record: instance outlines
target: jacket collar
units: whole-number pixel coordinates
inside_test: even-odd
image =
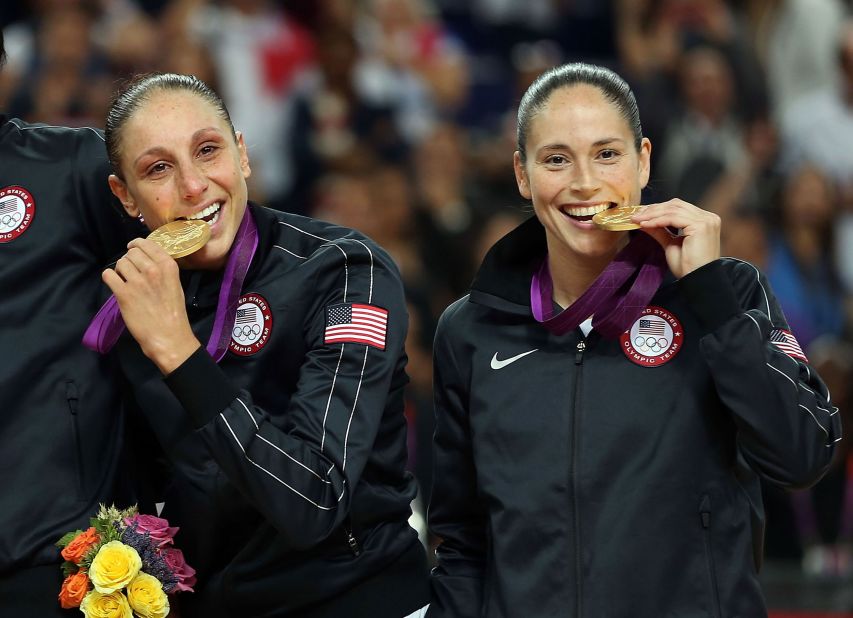
[[[540,264],[546,253],[547,249],[544,227],[534,215],[525,221],[498,241],[487,253],[475,277],[471,287],[471,300],[506,312],[530,315],[530,285],[533,272]]]

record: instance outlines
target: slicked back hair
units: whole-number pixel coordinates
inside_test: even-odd
[[[517,117],[517,146],[522,163],[526,163],[526,142],[532,120],[545,106],[553,93],[559,89],[580,85],[587,85],[597,88],[605,98],[615,104],[631,129],[634,139],[635,148],[639,151],[643,137],[638,108],[634,94],[625,80],[612,70],[601,66],[585,63],[571,63],[555,67],[541,74],[529,87],[523,96],[519,105]]]
[[[195,76],[171,73],[153,73],[136,77],[118,90],[111,103],[107,115],[105,126],[105,137],[109,160],[114,172],[119,178],[123,178],[121,171],[121,136],[126,123],[153,94],[160,92],[186,92],[195,94],[215,107],[219,114],[227,123],[236,140],[236,134],[229,113],[221,97],[207,84]]]

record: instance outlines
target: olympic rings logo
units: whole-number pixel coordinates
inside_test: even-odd
[[[241,343],[253,343],[260,336],[261,330],[260,324],[256,323],[252,324],[244,324],[241,326],[235,326],[232,332],[232,335],[234,339]]]
[[[3,228],[3,231],[7,231],[17,226],[21,222],[23,218],[23,214],[17,211],[0,216],[0,228]]]
[[[643,336],[636,336],[633,341],[636,348],[640,351],[644,353],[660,354],[664,350],[668,348],[669,344],[669,340],[665,337]]]

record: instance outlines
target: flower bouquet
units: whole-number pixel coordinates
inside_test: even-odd
[[[170,612],[169,594],[192,590],[191,586],[195,583],[195,570],[186,564],[181,550],[174,548],[173,538],[178,528],[169,526],[168,521],[154,516],[140,515],[135,507],[123,510],[101,505],[99,512],[91,521],[91,527],[84,531],[78,530],[65,534],[57,543],[65,560],[62,567],[65,578],[59,594],[59,601],[62,608],[70,609],[79,607],[87,618],[165,618]]]

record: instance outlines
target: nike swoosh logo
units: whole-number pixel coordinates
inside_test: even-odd
[[[503,360],[499,360],[496,352],[491,361],[490,365],[492,369],[497,370],[501,369],[526,356],[535,352],[539,349],[534,349],[529,351],[528,351],[509,358]]]

